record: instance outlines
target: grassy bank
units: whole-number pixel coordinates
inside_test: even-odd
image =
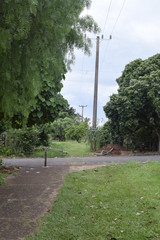
[[[78,173],[73,173],[69,174],[50,213],[45,216],[41,221],[39,230],[35,235],[28,239],[40,240],[43,239],[48,240],[52,239],[57,240],[97,240],[112,239],[135,240],[160,239],[159,217],[160,213],[160,162],[152,162],[147,163],[138,163],[116,164],[94,170],[83,171]]]
[[[86,143],[82,142],[79,143],[75,141],[57,142],[53,141],[50,146],[50,147],[47,148],[47,153],[48,157],[78,157],[91,156],[92,154],[90,150],[90,146]],[[42,149],[36,150],[36,152],[34,153],[34,157],[44,157],[44,149],[40,148]]]

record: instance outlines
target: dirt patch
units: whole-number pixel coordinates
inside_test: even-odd
[[[127,155],[127,156],[132,154],[132,151],[129,151],[122,146],[118,144],[109,144],[105,146],[101,149],[95,152],[95,155],[98,156],[113,155],[123,155],[123,156]]]
[[[18,171],[20,168],[16,167],[6,167],[2,166],[0,169],[0,173],[12,174]]]
[[[90,169],[94,169],[98,167],[101,167],[106,166],[104,164],[102,165],[92,165],[78,166],[70,166],[70,167],[69,171],[72,172],[81,171]]]

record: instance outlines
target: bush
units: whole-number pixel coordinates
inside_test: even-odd
[[[71,140],[77,140],[75,141],[80,142],[83,137],[84,139],[85,135],[86,137],[88,125],[87,122],[83,122],[78,125],[76,125],[68,126],[66,129],[66,136],[65,134],[66,138],[67,138]]]
[[[4,169],[3,168],[2,159],[0,157],[0,170]]]
[[[104,127],[99,127],[94,130],[91,128],[88,130],[87,135],[87,139],[90,145],[90,147],[92,151],[96,151],[97,149],[101,148],[107,144],[111,143],[110,142],[109,133],[108,135],[108,130]]]
[[[49,146],[50,140],[49,136],[50,128],[47,124],[46,125],[42,125],[37,127],[39,134],[39,138],[38,145],[41,146],[41,145],[45,146]]]
[[[12,150],[12,153],[16,154],[19,153],[29,154],[33,152],[35,148],[35,147],[39,145],[39,132],[37,129],[33,128],[27,128],[23,129],[18,129],[10,130],[8,134],[8,148],[9,146]]]
[[[66,131],[66,129],[74,124],[74,120],[72,118],[66,117],[63,119],[60,118],[53,122],[51,125],[52,138],[55,140],[64,141],[66,140],[66,135],[65,137]]]

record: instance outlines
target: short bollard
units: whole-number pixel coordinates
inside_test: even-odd
[[[46,168],[47,164],[47,150],[45,150],[45,154],[44,165]]]

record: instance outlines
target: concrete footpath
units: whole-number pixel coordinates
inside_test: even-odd
[[[49,210],[57,194],[57,192],[63,182],[66,175],[69,171],[70,167],[69,165],[64,165],[60,166],[56,165],[57,166],[45,167],[24,167],[19,170],[16,176],[12,176],[8,177],[6,186],[0,186],[0,240],[13,240],[22,239],[36,228],[37,224],[37,219]]]

